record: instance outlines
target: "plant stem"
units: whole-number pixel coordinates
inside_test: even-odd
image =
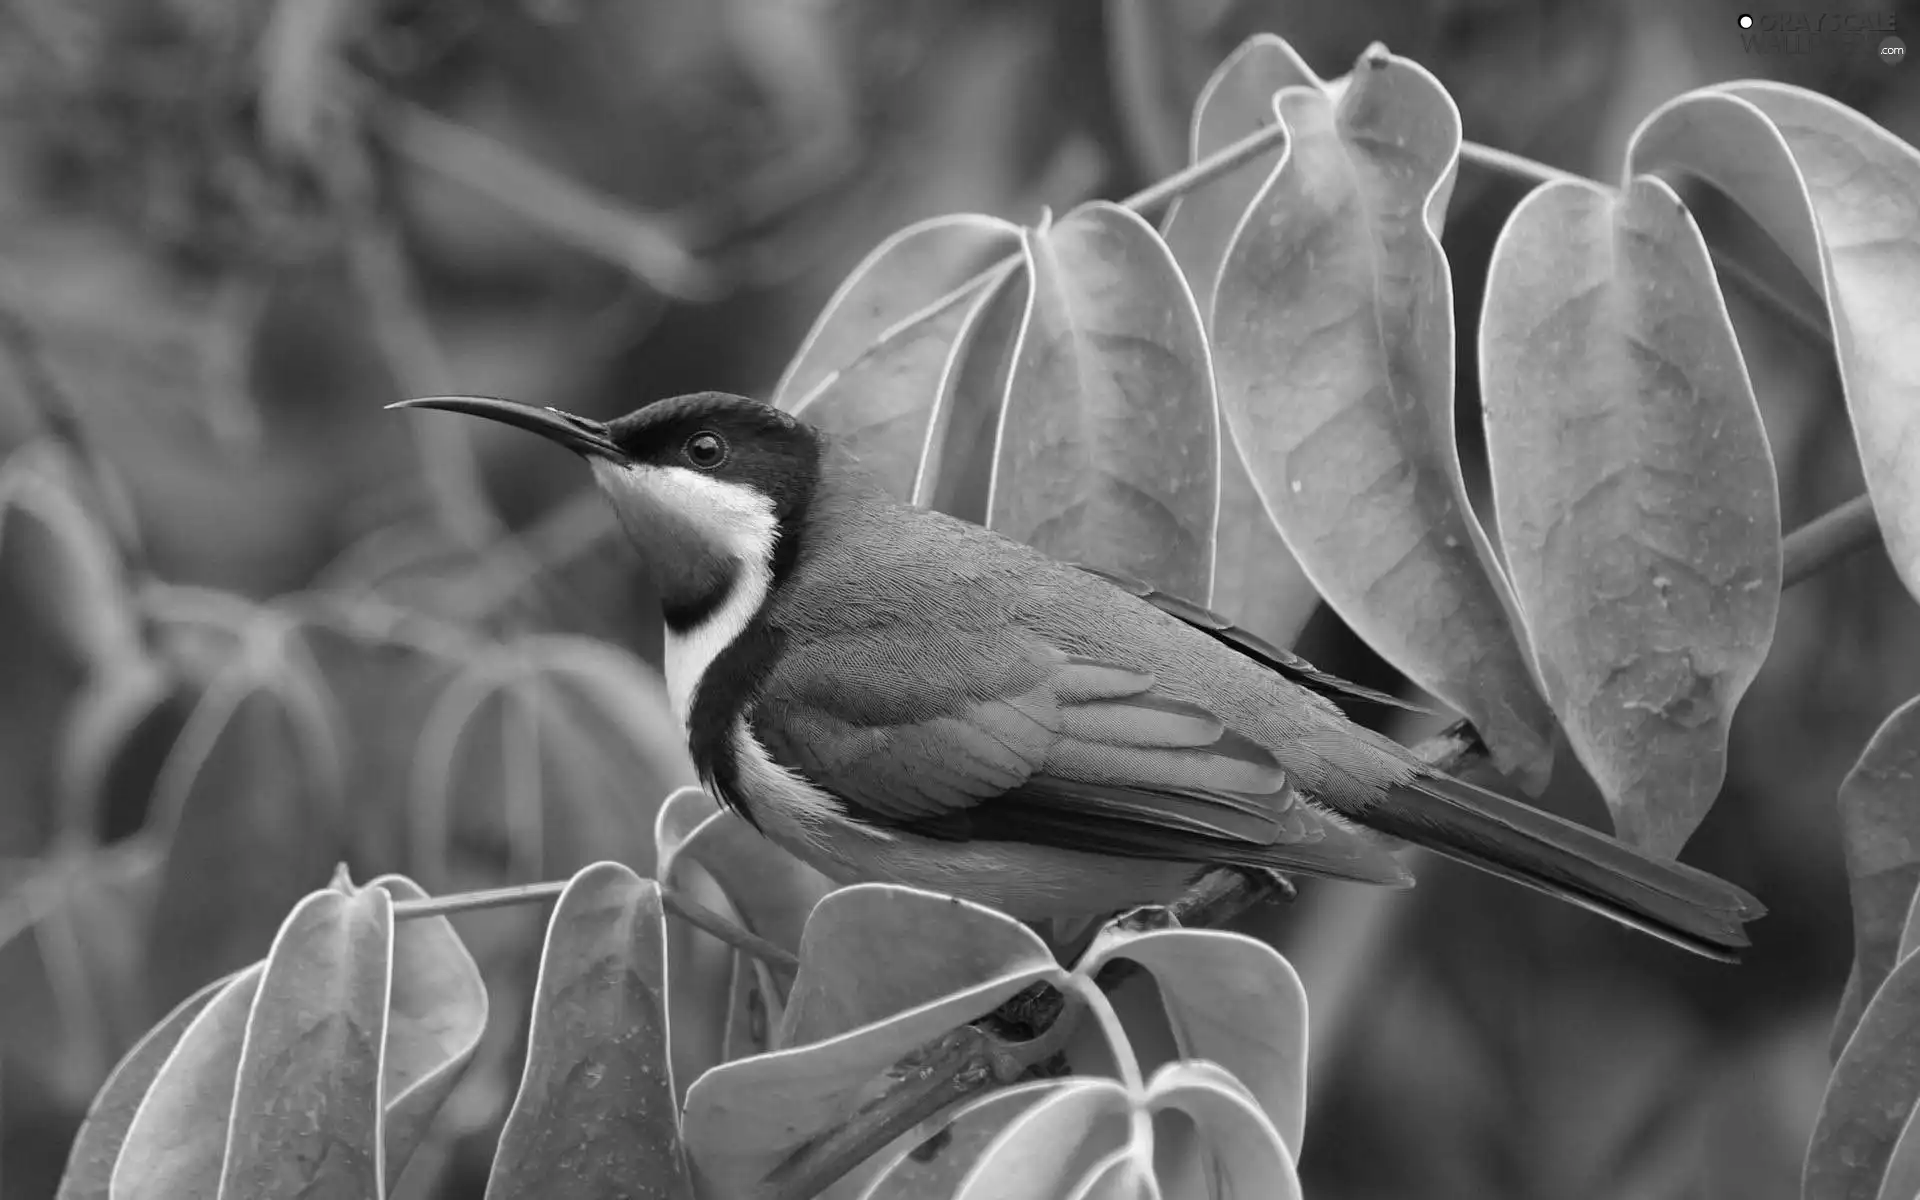
[[[1783,546],[1782,585],[1787,588],[1802,582],[1838,560],[1875,543],[1880,535],[1870,496],[1862,494],[1802,526],[1786,539]]]
[[[757,958],[790,979],[800,966],[797,958],[786,950],[737,925],[672,888],[661,885],[659,889],[664,910],[738,950]],[[394,909],[395,920],[408,920],[470,912],[493,908],[554,901],[565,891],[568,881],[546,881],[535,883],[396,902]]]

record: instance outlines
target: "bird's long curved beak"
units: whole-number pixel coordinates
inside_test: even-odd
[[[581,454],[623,462],[627,457],[611,439],[607,427],[603,423],[550,408],[541,408],[513,401],[481,396],[435,396],[404,400],[386,406],[389,410],[409,408],[438,409],[486,418],[532,432]]]

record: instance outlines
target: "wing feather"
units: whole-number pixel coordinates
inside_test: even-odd
[[[963,638],[927,630],[910,656],[888,650],[900,644],[867,636],[790,648],[764,682],[752,715],[754,733],[776,761],[837,797],[860,820],[936,838],[1012,840],[1140,857],[1245,863],[1387,882],[1404,882],[1405,872],[1376,841],[1303,801],[1270,751],[1199,704],[1158,691],[1155,676],[1118,664],[1073,656],[1016,625],[997,636]]]

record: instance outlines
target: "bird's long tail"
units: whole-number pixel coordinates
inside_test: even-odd
[[[1367,826],[1504,878],[1541,890],[1708,957],[1733,962],[1750,943],[1741,925],[1766,914],[1760,902],[1745,891],[1714,876],[1675,862],[1658,860],[1603,834],[1479,787],[1444,776],[1421,776],[1394,789],[1363,817]]]

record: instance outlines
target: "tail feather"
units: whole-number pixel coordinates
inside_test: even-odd
[[[1684,864],[1655,859],[1613,838],[1493,792],[1445,776],[1425,776],[1402,784],[1361,818],[1369,827],[1518,883],[1530,886],[1705,956],[1732,962],[1750,943],[1742,925],[1766,914],[1761,902],[1738,887]]]

